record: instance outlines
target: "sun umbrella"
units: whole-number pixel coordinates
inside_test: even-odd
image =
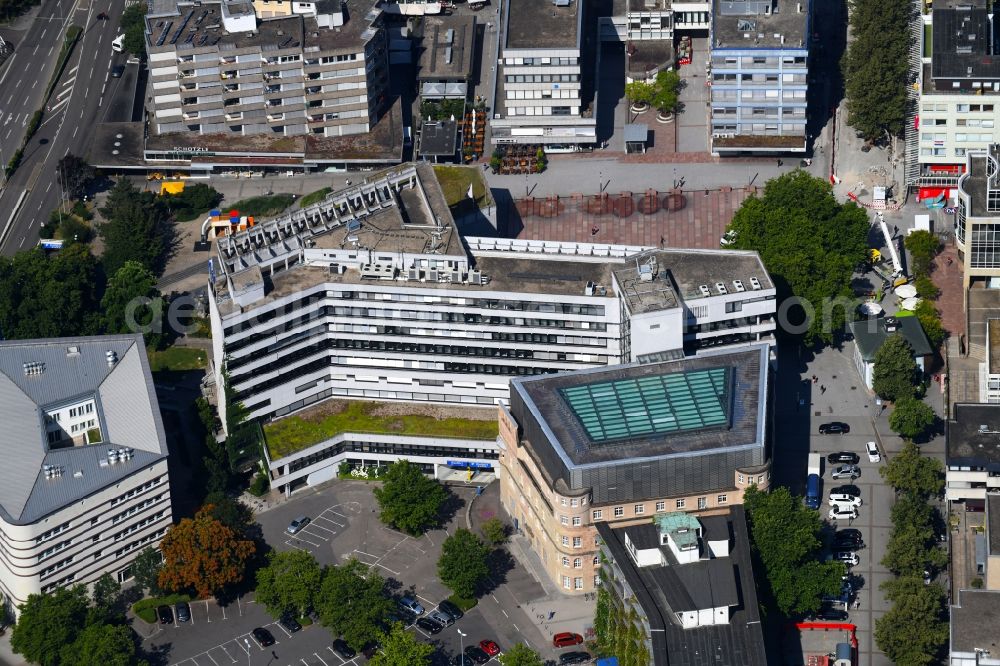
[[[895,292],[897,296],[903,299],[906,299],[914,297],[917,295],[917,290],[913,285],[909,284],[905,284],[895,288]]]

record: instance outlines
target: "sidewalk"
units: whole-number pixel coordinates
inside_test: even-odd
[[[11,632],[9,627],[0,638],[0,663],[4,666],[28,666],[28,662],[24,660],[18,655],[13,652],[10,643]]]

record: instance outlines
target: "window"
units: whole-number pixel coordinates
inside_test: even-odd
[[[594,547],[600,547],[601,544],[599,535],[595,535],[594,540]]]
[[[580,516],[574,516],[572,519],[572,524],[574,527],[578,527],[582,525],[582,520]]]
[[[592,513],[593,520],[601,520],[603,516],[603,511],[601,510],[594,510]]]
[[[568,520],[567,516],[563,515],[560,515],[560,521],[561,525],[565,526],[568,525]]]
[[[593,559],[593,566],[597,567],[598,566],[600,565],[600,561],[599,556],[595,555]]]
[[[675,503],[677,509],[681,509],[685,508],[685,499],[677,499]]]
[[[698,500],[698,508],[699,510],[707,508],[707,498],[705,497],[699,497]]]
[[[593,579],[593,584],[595,588],[599,586],[600,584],[600,579],[599,575],[595,575]]]
[[[582,558],[574,558],[573,563],[573,568],[576,569],[581,569],[582,567]]]
[[[614,508],[614,516],[617,517],[622,517],[624,514],[624,508],[620,506]]]
[[[717,504],[726,504],[727,502],[727,495],[725,494],[721,494],[717,496]]]
[[[742,485],[745,482],[743,474],[738,474],[738,483]]]
[[[569,544],[569,537],[566,535],[562,535],[561,538],[561,542],[563,546],[568,546]]]
[[[566,576],[562,576],[562,582],[564,589],[570,589],[571,587],[571,581],[570,577]]]
[[[762,474],[757,476],[757,484],[759,485],[763,483],[764,479],[764,474],[763,476]]]
[[[576,536],[577,537],[573,537],[573,547],[576,548],[581,548],[582,546],[582,537]]]
[[[568,568],[570,565],[570,561],[569,557],[563,555],[562,560],[562,566]]]
[[[665,510],[665,502],[663,501],[657,501],[655,505],[655,509],[658,513]]]
[[[579,505],[579,499],[573,498],[575,499],[571,499],[570,503],[571,507],[578,507]]]
[[[583,589],[583,578],[581,577],[577,577],[575,578],[574,579],[574,589],[579,590]]]
[[[561,506],[565,506],[564,507],[568,505],[567,498],[563,497],[564,498],[560,498],[560,502]]]
[[[636,515],[640,515],[644,513],[644,505],[640,504],[636,504],[635,506],[634,504],[634,514]]]

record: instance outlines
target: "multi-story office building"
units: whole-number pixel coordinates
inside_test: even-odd
[[[952,416],[946,423],[946,500],[964,502],[981,510],[988,493],[1000,492],[1000,405],[992,404],[960,403],[953,406]]]
[[[622,42],[626,44],[626,81],[644,80],[651,81],[660,70],[675,68],[677,56],[674,49],[675,37],[682,33],[701,37],[708,34],[711,23],[712,4],[709,0],[679,3],[668,0],[614,0],[612,17],[601,17],[601,40],[609,42]]]
[[[806,149],[806,120],[809,62],[810,0],[714,0],[710,52],[712,152],[722,155],[745,153],[803,153]]]
[[[278,417],[329,396],[375,399],[493,405],[507,398],[509,378],[683,354],[709,346],[770,339],[775,326],[775,290],[758,256],[751,252],[643,249],[568,243],[533,243],[460,237],[429,164],[397,168],[368,178],[366,183],[329,195],[323,202],[217,241],[222,272],[212,283],[210,306],[216,368],[228,367],[230,381],[252,417]]]
[[[920,198],[934,197],[953,188],[967,164],[969,151],[985,149],[999,139],[995,132],[1000,115],[1000,61],[994,56],[999,46],[994,28],[993,11],[984,0],[955,0],[934,3],[930,62],[925,62],[922,68],[918,119],[914,120],[919,132]]]
[[[131,577],[129,565],[143,546],[156,544],[172,521],[166,443],[142,336],[120,336],[0,342],[0,410],[5,430],[3,450],[6,462],[0,469],[0,599],[12,610],[32,593],[42,593],[71,584],[89,584],[107,572],[123,581]]]
[[[716,666],[720,664],[739,664],[743,666],[764,666],[768,663],[756,594],[747,523],[743,506],[731,506],[726,514],[699,517],[683,512],[660,513],[637,524],[614,528],[606,521],[597,524],[601,545],[605,586],[614,596],[613,602],[628,622],[635,622],[649,657],[645,662],[653,666],[668,666],[679,662],[694,666]],[[708,649],[693,649],[693,645],[712,646]]]
[[[492,142],[496,144],[544,144],[546,151],[572,150],[580,146],[596,143],[596,121],[593,104],[588,102],[582,88],[582,54],[583,23],[587,9],[581,0],[557,0],[553,2],[539,2],[535,0],[513,0],[503,4],[500,64],[495,94],[494,115],[490,122]]]
[[[966,290],[976,282],[985,282],[1000,275],[1000,145],[993,144],[985,148],[972,151],[965,156],[966,169],[958,181],[958,202],[955,226],[955,238],[963,263],[963,279]]]
[[[552,580],[570,594],[591,591],[598,585],[600,540],[597,526],[603,522],[626,524],[669,511],[718,512],[741,503],[745,488],[754,484],[766,490],[770,480],[768,455],[769,409],[769,345],[760,343],[737,350],[711,350],[678,360],[583,370],[546,377],[516,378],[511,382],[510,407],[500,406],[501,501],[519,531],[527,537]]]
[[[221,135],[219,151],[232,153],[262,151],[262,141],[284,136],[335,137],[366,133],[375,125],[386,106],[387,72],[386,39],[381,10],[375,5],[353,7],[349,13],[340,0],[326,0],[311,4],[312,10],[292,13],[294,3],[257,1],[262,15],[273,17],[259,21],[252,4],[242,1],[152,0],[145,24],[152,108],[151,133],[159,136],[161,145],[172,135],[192,135],[203,137],[207,147],[212,136]],[[174,150],[164,148],[159,159],[188,158],[200,148],[189,148],[188,136]]]

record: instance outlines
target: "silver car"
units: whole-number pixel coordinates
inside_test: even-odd
[[[853,480],[859,478],[861,475],[861,469],[856,465],[847,464],[838,466],[834,469],[831,476],[833,480],[848,479]]]
[[[286,530],[289,534],[296,534],[310,522],[310,518],[306,516],[300,516],[291,521]]]

